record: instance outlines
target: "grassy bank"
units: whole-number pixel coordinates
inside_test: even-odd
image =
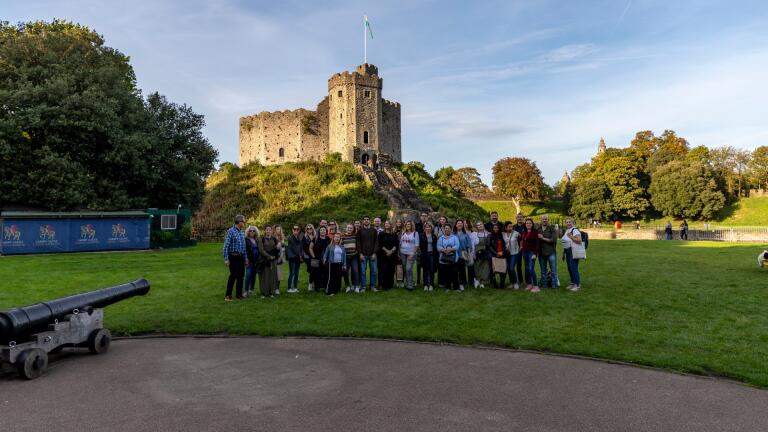
[[[162,332],[177,333],[287,335],[362,336],[494,345],[575,354],[625,361],[700,374],[726,376],[768,388],[768,314],[764,313],[768,298],[768,271],[755,267],[756,246],[698,242],[592,241],[583,270],[583,291],[578,293],[550,289],[537,295],[519,291],[472,290],[462,293],[393,291],[388,293],[340,295],[332,298],[304,292],[306,274],[302,271],[302,293],[270,300],[251,299],[230,303],[223,303],[225,275],[218,244],[203,244],[189,249],[120,253],[95,253],[0,257],[0,308],[8,308],[129,281],[143,275],[153,283],[151,295],[129,300],[107,308],[107,325],[121,335]],[[561,267],[560,279],[567,282],[567,273]]]

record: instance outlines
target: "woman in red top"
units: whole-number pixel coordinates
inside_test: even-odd
[[[535,271],[535,266],[540,247],[538,233],[531,218],[525,218],[525,229],[521,236],[521,251],[526,269],[525,278],[527,285],[526,290],[533,292],[540,292],[537,282],[537,277]]]

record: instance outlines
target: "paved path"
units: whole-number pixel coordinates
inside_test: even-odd
[[[27,383],[8,373],[0,375],[0,430],[25,431],[80,430],[129,431],[557,431],[768,431],[768,392],[725,381],[677,375],[640,368],[538,354],[409,343],[343,340],[238,338],[222,339],[178,338],[115,341],[110,352],[102,357],[76,353],[63,353],[44,377]]]

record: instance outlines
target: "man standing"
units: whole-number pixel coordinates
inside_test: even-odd
[[[498,217],[498,212],[494,211],[493,210],[490,214],[490,216],[491,220],[484,225],[485,230],[488,234],[492,232],[493,225],[498,224],[500,224]],[[501,232],[504,229],[500,229]]]
[[[232,301],[232,291],[233,285],[236,285],[236,299],[242,299],[243,281],[246,265],[248,265],[246,258],[245,241],[243,230],[245,223],[245,219],[243,215],[236,215],[234,222],[234,226],[229,229],[226,234],[223,249],[224,263],[229,269],[229,275],[225,297],[226,302]]]
[[[526,230],[523,214],[519,212],[516,217],[516,223],[513,228],[516,231],[522,236]],[[516,272],[517,280],[521,282],[527,280],[523,278],[524,274],[523,269],[523,259],[518,259],[516,263]],[[527,274],[527,269],[524,273]]]
[[[375,217],[373,221],[373,225],[375,230],[376,230],[377,234],[382,232],[384,230],[382,226],[382,221],[380,217]]]
[[[378,233],[376,229],[370,225],[370,217],[364,216],[361,228],[357,234],[357,250],[360,254],[361,275],[360,292],[364,292],[366,288],[366,283],[369,282],[368,285],[373,292],[377,292],[377,271],[376,254],[378,250]],[[367,280],[367,271],[370,266],[370,281]]]
[[[540,243],[539,263],[541,272],[541,287],[549,286],[552,288],[558,288],[560,284],[557,272],[556,245],[559,237],[554,227],[550,225],[548,215],[541,216],[541,223],[538,236]],[[547,271],[548,267],[551,272],[551,277],[547,278]]]

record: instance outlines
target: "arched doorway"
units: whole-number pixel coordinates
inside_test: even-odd
[[[370,158],[370,157],[367,153],[363,153],[361,157],[361,164],[363,165],[367,165]]]

